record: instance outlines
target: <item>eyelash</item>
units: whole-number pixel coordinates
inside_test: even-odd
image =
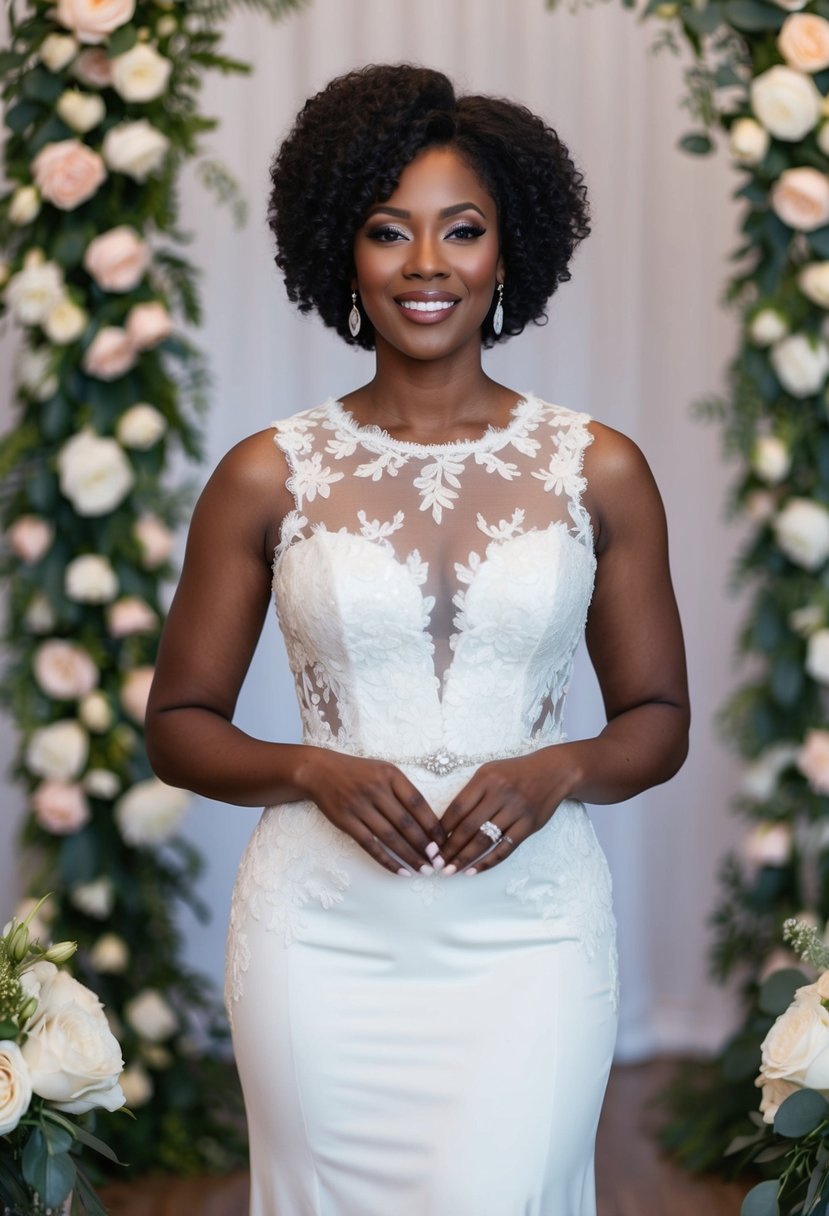
[[[391,238],[399,238],[406,239],[406,232],[391,225],[386,224],[373,229],[366,234],[369,239],[381,243],[394,243]],[[458,225],[447,233],[447,237],[459,237],[464,240],[471,240],[484,236],[487,230],[469,222],[465,222]]]

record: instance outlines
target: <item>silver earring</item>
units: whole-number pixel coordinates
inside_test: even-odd
[[[351,336],[356,339],[361,329],[361,315],[357,303],[357,292],[352,290],[352,306],[348,318],[348,325]]]
[[[504,316],[503,309],[503,301],[504,285],[502,281],[497,284],[498,300],[493,315],[492,322],[492,326],[495,336],[499,336],[502,333]]]

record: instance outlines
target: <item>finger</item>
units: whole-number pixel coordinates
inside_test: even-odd
[[[447,840],[447,832],[442,822],[428,803],[421,792],[401,771],[397,769],[391,781],[391,788],[404,813],[404,817],[401,821],[401,828],[405,829],[405,833],[415,847],[421,847],[421,851],[432,840],[441,848]],[[423,845],[416,843],[412,834],[415,830],[415,824],[422,834]]]
[[[475,808],[486,795],[486,787],[481,779],[482,770],[478,770],[473,776],[470,781],[455,797],[444,812],[440,821],[448,837],[452,836],[460,824]]]
[[[431,862],[425,851],[414,848],[392,821],[384,815],[381,807],[374,807],[361,816],[361,821],[375,839],[401,863],[415,872],[423,872],[423,867],[427,866],[431,870]]]
[[[455,866],[459,872],[471,866],[477,868],[494,852],[496,845],[502,843],[492,841],[489,836],[482,832],[479,824],[478,829],[470,834],[465,844],[447,864]],[[505,834],[509,834],[514,840],[521,821],[521,814],[502,809],[500,811],[480,820],[480,823],[491,822]]]
[[[410,867],[390,850],[362,824],[356,823],[351,834],[356,843],[379,865],[392,874],[399,875],[401,870],[408,875],[415,873]]]
[[[474,876],[495,867],[508,858],[529,834],[521,829],[519,824],[513,825],[512,830],[504,833],[502,840],[491,846],[479,859],[473,861],[472,865],[459,872],[465,875]]]
[[[440,852],[440,845],[431,834],[424,829],[421,822],[408,807],[402,806],[394,789],[378,790],[373,799],[373,809],[377,810],[420,857],[420,864],[431,861],[431,856]],[[419,792],[415,791],[424,804],[428,807]]]
[[[478,835],[482,824],[488,820],[497,823],[503,830],[504,826],[503,818],[505,814],[509,822],[514,822],[523,810],[523,803],[516,793],[510,790],[487,789],[452,832],[442,854],[447,864],[458,864],[461,853],[478,837],[475,853],[479,854],[484,850],[485,844]]]

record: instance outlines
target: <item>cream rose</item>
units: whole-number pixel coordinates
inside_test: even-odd
[[[137,350],[146,350],[156,346],[170,335],[173,330],[172,318],[163,304],[157,300],[135,305],[128,314],[125,325],[130,341]]]
[[[152,1042],[161,1042],[175,1033],[179,1026],[179,1019],[169,1004],[157,989],[144,989],[124,1005],[125,1018],[135,1031],[143,1038]]]
[[[184,791],[167,785],[155,777],[138,783],[120,798],[115,808],[115,819],[120,832],[127,844],[138,847],[163,843],[177,830],[189,805],[189,795]]]
[[[788,448],[778,437],[769,435],[759,436],[752,451],[751,462],[752,468],[759,478],[769,484],[778,484],[787,474],[791,466],[791,458]]]
[[[79,43],[73,36],[55,33],[50,33],[44,40],[39,49],[38,54],[41,61],[53,74],[59,72],[68,65],[78,52],[79,48]]]
[[[776,138],[786,141],[798,141],[816,126],[820,118],[823,98],[811,77],[783,65],[776,65],[752,79],[750,90],[751,107],[758,120]]]
[[[829,309],[829,261],[810,263],[802,267],[798,273],[798,285],[802,293],[812,302],[825,309]]]
[[[788,825],[781,823],[760,823],[755,826],[744,840],[743,851],[746,860],[755,867],[785,865],[791,857],[792,843],[792,833]]]
[[[777,45],[781,55],[790,67],[801,72],[815,73],[829,67],[829,23],[824,18],[814,14],[797,14],[786,18],[777,39]]]
[[[154,672],[154,667],[147,665],[135,669],[128,674],[123,682],[120,693],[120,700],[126,714],[136,722],[142,723],[145,716],[147,703]]]
[[[67,781],[73,779],[83,770],[87,759],[89,742],[87,734],[79,722],[71,719],[65,719],[37,729],[32,734],[25,751],[25,762],[29,770],[37,776]]]
[[[136,1109],[148,1103],[153,1095],[154,1089],[152,1081],[145,1069],[139,1064],[133,1064],[124,1070],[120,1078],[120,1082],[127,1106],[131,1109]]]
[[[111,708],[105,695],[99,691],[91,693],[82,699],[78,706],[78,714],[79,718],[86,728],[93,733],[100,734],[105,732],[111,727],[113,719]]]
[[[122,788],[122,784],[118,774],[111,770],[102,768],[94,768],[87,771],[83,781],[84,788],[89,795],[96,798],[108,800],[115,798]]]
[[[56,104],[56,111],[66,125],[79,134],[85,134],[101,123],[106,113],[105,105],[100,95],[84,93],[76,89],[68,89],[60,96]]]
[[[32,1098],[32,1087],[28,1069],[20,1049],[16,1043],[10,1040],[1,1040],[0,1045],[0,1136],[4,1136],[13,1131],[27,1112]]]
[[[150,262],[150,249],[134,228],[128,225],[119,225],[94,238],[88,245],[83,258],[84,267],[102,290],[113,292],[127,292],[135,288],[142,278]]]
[[[64,971],[57,971],[41,985],[39,1006],[22,1051],[30,1073],[33,1091],[67,1113],[82,1114],[99,1107],[112,1111],[123,1105],[124,1097],[118,1082],[123,1066],[120,1047],[110,1030],[100,1002],[90,991]]]
[[[146,602],[136,597],[124,597],[110,606],[107,612],[107,628],[110,636],[117,638],[140,634],[152,633],[158,627],[159,617]]]
[[[53,370],[53,356],[47,347],[30,348],[22,347],[18,353],[15,369],[17,384],[39,401],[46,401],[58,390],[58,379]]]
[[[762,1094],[759,1108],[765,1123],[772,1124],[779,1108],[786,1098],[796,1091],[799,1087],[787,1081],[779,1080],[768,1080],[761,1074],[755,1082],[755,1086],[762,1086]]]
[[[788,334],[788,324],[786,318],[776,309],[766,307],[759,310],[750,321],[748,328],[749,337],[756,346],[767,346],[778,341]]]
[[[95,554],[86,554],[74,559],[66,568],[64,580],[65,591],[68,597],[75,602],[86,603],[106,603],[115,598],[118,590],[118,579],[108,558]]]
[[[812,500],[797,497],[790,499],[774,520],[773,525],[777,543],[786,556],[795,564],[812,571],[819,569],[829,556],[829,511],[822,505]]]
[[[172,551],[175,539],[173,534],[157,516],[147,514],[138,519],[134,527],[134,535],[142,551],[143,565],[149,569],[155,569],[168,559]]]
[[[812,338],[800,332],[788,336],[775,343],[770,352],[770,360],[777,376],[785,390],[797,398],[803,398],[819,392],[823,386],[829,373],[829,349],[821,338]]]
[[[120,974],[125,971],[130,959],[129,949],[124,939],[112,932],[104,935],[96,941],[90,952],[89,961],[94,970],[103,974]]]
[[[116,436],[123,446],[138,450],[149,450],[167,431],[167,423],[162,413],[150,403],[137,403],[126,410],[119,420],[116,427]]]
[[[814,791],[820,794],[829,794],[829,730],[814,729],[808,732],[797,757],[797,766],[809,782]]]
[[[115,890],[112,881],[106,877],[102,877],[70,888],[69,897],[74,906],[88,916],[104,921],[110,914],[114,906],[115,900]]]
[[[24,622],[28,630],[33,634],[40,635],[52,632],[56,623],[55,613],[46,597],[39,593],[35,593],[27,606],[24,616]]]
[[[55,533],[54,525],[49,521],[35,515],[22,515],[9,528],[6,535],[10,548],[21,560],[28,564],[33,564],[40,560],[52,545]]]
[[[147,102],[155,99],[165,92],[173,66],[171,61],[159,54],[155,48],[145,43],[138,42],[125,53],[114,58],[112,65],[113,87],[125,101],[135,103]]]
[[[806,1076],[817,1060],[829,1046],[829,1013],[815,1000],[795,1000],[784,1013],[778,1017],[761,1045],[761,1074],[768,1080],[784,1080],[801,1085],[806,1084]]]
[[[56,699],[66,700],[77,699],[86,695],[97,686],[99,679],[98,668],[87,651],[81,647],[67,640],[54,639],[40,644],[34,655],[33,668],[35,679],[46,694]]]
[[[77,340],[84,332],[88,323],[88,316],[86,312],[72,301],[70,297],[64,296],[48,313],[42,324],[43,330],[54,345],[67,345]]]
[[[101,44],[115,30],[129,23],[135,12],[135,0],[58,0],[55,16],[60,24],[71,30],[80,42],[86,44]]]
[[[38,191],[34,186],[28,185],[20,187],[14,192],[9,205],[8,218],[11,223],[17,226],[22,226],[31,222],[39,213],[41,206],[41,199]]]
[[[179,24],[174,17],[169,15],[160,18],[156,24],[156,33],[158,37],[163,38],[168,37],[176,32]]]
[[[90,820],[90,812],[83,789],[75,783],[61,780],[50,779],[40,783],[32,795],[32,807],[35,818],[41,827],[56,835],[69,835],[79,830]]]
[[[771,206],[780,219],[795,230],[809,232],[825,225],[829,219],[829,176],[809,167],[797,167],[783,172],[774,184],[770,193]]]
[[[22,270],[13,276],[7,285],[5,295],[7,304],[16,320],[22,324],[31,325],[40,324],[52,308],[63,299],[65,292],[63,274],[57,263],[49,261]]]
[[[137,355],[135,347],[127,331],[120,326],[102,326],[83,355],[82,365],[87,374],[103,380],[113,380],[123,375],[135,365]]]
[[[107,132],[103,144],[103,156],[110,169],[131,176],[139,181],[143,181],[161,166],[169,147],[169,139],[145,120],[140,120],[118,124]]]
[[[734,122],[730,129],[729,136],[729,145],[731,154],[740,164],[750,166],[757,165],[765,158],[770,142],[769,132],[759,123],[755,119],[744,117]]]
[[[63,445],[58,454],[59,483],[61,491],[81,517],[95,517],[109,513],[119,505],[134,486],[134,474],[125,453],[115,439],[102,437],[89,430],[83,430]]]
[[[61,210],[71,210],[76,208],[94,195],[107,176],[104,162],[99,154],[77,139],[68,139],[46,144],[33,160],[32,167],[35,183],[42,197]]]
[[[72,66],[72,73],[88,86],[101,88],[111,86],[112,76],[111,62],[105,50],[101,47],[95,46],[82,50]]]
[[[822,628],[813,633],[808,639],[805,669],[812,678],[823,684],[829,684],[829,629]]]
[[[802,636],[807,637],[824,624],[825,616],[823,608],[818,605],[808,604],[801,608],[796,609],[789,613],[788,618],[789,625],[792,630]]]

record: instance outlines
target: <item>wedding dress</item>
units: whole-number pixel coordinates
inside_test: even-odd
[[[308,801],[266,807],[243,857],[234,890],[227,953],[227,1003],[249,1119],[253,1216],[595,1216],[594,1139],[616,1036],[618,990],[614,920],[608,866],[582,803],[567,801],[502,863],[478,875],[398,877],[380,866]],[[587,417],[526,395],[506,425],[472,441],[419,445],[358,424],[336,400],[274,424],[276,442],[287,458],[295,509],[285,518],[274,562],[274,598],[297,688],[306,743],[396,762],[439,815],[485,760],[524,753],[562,741],[561,712],[593,585],[595,567],[590,520],[583,503],[583,451],[591,440]]]

